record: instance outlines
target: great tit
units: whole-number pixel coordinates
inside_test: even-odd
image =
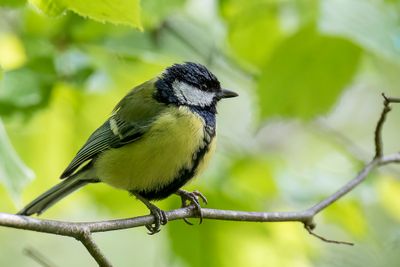
[[[134,88],[117,104],[107,121],[95,130],[61,175],[62,181],[35,199],[17,214],[24,215],[40,214],[70,193],[90,183],[104,182],[114,187],[129,191],[147,206],[155,218],[155,224],[146,226],[151,234],[158,232],[161,225],[167,222],[166,213],[149,201],[163,199],[174,193],[182,197],[182,205],[194,204],[200,213],[199,199],[204,197],[198,192],[188,192],[180,188],[203,170],[214,151],[216,140],[216,106],[218,101],[224,98],[237,97],[236,93],[222,88],[216,76],[201,64],[187,62],[170,66],[158,77],[148,81]]]

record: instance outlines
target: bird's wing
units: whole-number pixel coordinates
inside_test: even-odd
[[[92,134],[62,174],[60,178],[67,178],[77,170],[84,163],[94,158],[100,153],[111,148],[117,148],[137,140],[147,131],[152,122],[156,119],[164,107],[152,98],[151,94],[152,90],[148,89],[145,84],[134,89],[125,96],[116,107],[112,116]]]

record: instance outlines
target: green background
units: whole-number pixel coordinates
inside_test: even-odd
[[[211,208],[263,211],[280,211],[303,210],[330,194],[354,176],[373,155],[373,131],[382,107],[381,92],[400,98],[400,1],[394,0],[219,0],[145,0],[87,1],[65,0],[0,0],[0,211],[14,213],[34,197],[56,183],[60,174],[92,131],[105,120],[118,100],[131,88],[157,75],[166,67],[174,63],[194,61],[207,65],[219,78],[223,86],[239,93],[240,97],[221,102],[219,106],[217,152],[206,172],[185,188],[191,190],[198,189],[207,196]],[[400,177],[400,168],[392,165],[373,173],[365,183],[316,217],[317,233],[329,238],[354,242],[354,247],[326,244],[308,234],[299,223],[246,223],[205,220],[202,225],[189,226],[180,220],[169,223],[156,236],[148,236],[143,228],[95,234],[95,241],[116,266],[327,266],[397,266],[400,261]],[[95,266],[94,261],[79,242],[68,238],[0,227],[0,266],[40,266],[24,253],[26,249],[36,251],[58,266]],[[41,217],[71,221],[92,221],[136,216],[149,213],[144,206],[125,192],[98,184],[88,186],[67,198],[46,212]],[[399,151],[400,107],[395,107],[384,127],[384,145],[386,153]],[[165,210],[180,206],[179,198],[173,196],[156,204]]]

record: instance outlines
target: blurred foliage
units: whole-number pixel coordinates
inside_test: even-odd
[[[373,154],[372,140],[375,123],[381,111],[380,91],[400,97],[400,0],[248,0],[175,0],[171,1],[153,0],[140,1],[134,0],[105,1],[47,0],[0,0],[0,211],[14,212],[21,207],[21,195],[25,203],[57,182],[57,178],[92,131],[106,119],[115,104],[129,89],[157,75],[167,66],[175,62],[196,61],[207,65],[219,78],[223,86],[238,92],[241,97],[219,104],[218,151],[206,173],[189,185],[187,189],[198,189],[206,195],[212,208],[277,211],[302,210],[334,191],[356,174],[364,160],[369,160]],[[181,222],[171,222],[156,236],[148,237],[142,228],[96,235],[99,245],[117,266],[305,266],[394,266],[398,263],[400,204],[400,170],[395,166],[389,166],[375,174],[365,183],[317,217],[317,232],[325,237],[356,242],[355,248],[331,246],[309,237],[300,224],[288,223],[267,224],[209,221],[191,227]],[[75,193],[45,213],[45,217],[69,220],[98,220],[147,214],[148,210],[126,193],[96,184]],[[80,245],[66,239],[7,229],[0,229],[1,266],[32,266],[32,259],[22,256],[24,246],[32,246],[59,266],[88,266],[94,263]],[[384,145],[388,152],[399,151],[400,107],[395,106],[385,125]],[[171,197],[157,204],[163,209],[179,207],[178,197]],[[29,184],[34,174],[38,178]]]
[[[10,193],[14,200],[19,199],[19,195],[21,190],[27,183],[27,181],[32,180],[34,176],[33,172],[24,165],[14,150],[7,137],[2,121],[0,119],[0,158],[2,159],[0,162],[0,182],[5,185],[5,186]],[[9,178],[12,177],[12,179]]]
[[[273,114],[293,116],[307,118],[313,117],[317,114],[325,112],[330,108],[347,84],[352,80],[356,71],[360,58],[360,49],[350,42],[341,38],[336,38],[319,35],[313,27],[305,27],[281,44],[269,61],[268,61],[263,69],[262,76],[258,84],[260,101],[266,104],[261,106],[262,114],[266,116]],[[286,72],[286,76],[279,75]],[[291,95],[289,99],[284,96]],[[320,88],[311,90],[309,88]]]
[[[30,0],[29,2],[36,6],[38,8],[45,14],[51,16],[60,16],[66,9],[72,11],[84,17],[87,17],[100,22],[109,22],[119,24],[124,24],[136,27],[141,29],[139,0],[129,0],[99,1],[89,0],[85,1],[69,0]]]

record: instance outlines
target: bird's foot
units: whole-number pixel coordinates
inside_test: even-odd
[[[203,194],[196,190],[196,191],[191,192],[181,189],[179,189],[176,193],[177,195],[181,197],[181,201],[182,201],[181,207],[187,207],[191,205],[193,205],[200,219],[199,224],[201,224],[203,219],[203,216],[200,203],[199,201],[200,199],[206,204],[208,203],[206,198]],[[186,219],[186,218],[182,219],[189,225],[194,225],[190,222]]]
[[[145,225],[145,226],[149,232],[147,233],[150,235],[156,234],[160,231],[161,225],[165,225],[168,221],[165,211],[162,210],[153,204],[148,200],[137,193],[132,192],[136,197],[138,199],[146,205],[150,211],[150,214],[154,216],[154,222],[150,224]]]
[[[150,211],[150,212],[154,217],[154,223],[145,225],[145,226],[149,232],[147,233],[150,235],[152,235],[158,233],[161,229],[161,225],[165,225],[168,221],[165,211],[162,210],[156,206],[150,203],[149,202],[150,206],[146,204]]]

